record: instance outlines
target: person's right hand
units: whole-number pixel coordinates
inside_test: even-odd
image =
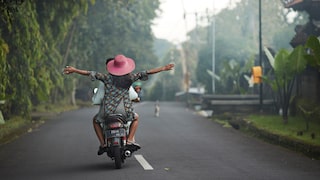
[[[164,71],[172,70],[174,68],[174,64],[172,63],[168,64],[164,66]]]

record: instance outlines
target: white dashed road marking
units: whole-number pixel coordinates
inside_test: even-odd
[[[136,159],[141,165],[144,169],[145,170],[153,170],[153,167],[146,161],[142,155],[134,155],[134,156]]]

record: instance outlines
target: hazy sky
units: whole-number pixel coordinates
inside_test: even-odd
[[[217,13],[222,9],[227,7],[231,2],[240,1],[238,0],[160,0],[161,2],[160,8],[162,11],[162,13],[159,13],[159,18],[154,20],[154,26],[152,27],[154,34],[157,38],[166,39],[176,44],[186,40],[186,33],[195,27],[196,21],[196,17],[195,13],[197,12],[198,16],[198,23],[199,25],[207,23],[207,20],[203,19],[202,21],[200,18],[205,16],[208,9],[209,14],[213,15],[213,12]],[[183,16],[185,11],[186,15],[184,20]]]

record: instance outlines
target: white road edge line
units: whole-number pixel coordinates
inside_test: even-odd
[[[145,170],[153,170],[153,167],[146,161],[142,155],[134,155],[134,156],[136,159],[141,165],[144,169]]]

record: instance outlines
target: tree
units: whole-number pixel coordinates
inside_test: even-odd
[[[73,21],[73,27],[75,31],[69,31],[70,40],[66,41],[63,45],[64,49],[68,49],[69,51],[68,55],[65,59],[64,65],[71,65],[101,72],[105,72],[105,68],[103,65],[106,59],[114,56],[117,54],[123,54],[134,59],[136,63],[136,71],[147,69],[158,65],[158,60],[153,51],[153,38],[151,28],[151,21],[156,15],[155,11],[159,8],[159,0],[120,0],[97,0],[94,4],[89,6],[87,14],[82,14]],[[92,83],[89,79],[84,79],[78,76],[81,80],[67,78],[65,84],[68,84],[68,90],[88,91]],[[73,32],[73,36],[71,39],[72,33]]]
[[[90,80],[78,82],[74,79],[64,77],[61,72],[62,68],[68,64],[99,71],[106,70],[101,66],[107,58],[119,53],[124,54],[135,59],[139,71],[157,64],[157,59],[153,53],[153,38],[151,30],[151,21],[156,15],[156,11],[160,4],[159,0],[97,0],[94,6],[94,0],[47,0],[32,0],[28,1],[18,1],[23,3],[18,5],[17,11],[8,13],[5,8],[16,1],[2,1],[0,11],[0,71],[1,75],[0,82],[0,100],[5,99],[4,115],[8,117],[12,115],[23,115],[28,118],[34,106],[42,104],[51,104],[60,103],[70,97],[70,91],[74,93],[77,88],[84,89],[90,87]]]
[[[206,48],[204,48],[199,51],[199,60],[196,69],[196,75],[198,82],[199,83],[203,85],[208,93],[212,93],[212,76],[214,76],[215,75],[210,76],[207,72],[212,69],[212,52],[210,48],[208,47]]]
[[[6,23],[9,28],[11,28],[11,24],[14,18],[14,14],[18,11],[20,5],[23,4],[24,0],[20,0],[12,1],[4,0],[6,1],[0,1],[0,18],[3,22],[7,22]]]
[[[298,74],[302,72],[306,68],[307,62],[305,58],[305,47],[301,45],[293,49],[290,53],[287,49],[282,49],[275,55],[275,59],[267,48],[265,48],[265,51],[272,67],[274,76],[273,78],[264,76],[263,79],[268,83],[269,83],[274,91],[277,92],[278,98],[278,103],[282,110],[282,116],[284,124],[288,123],[288,111],[292,96],[292,90],[294,86],[295,80]]]
[[[65,35],[73,18],[82,10],[80,9],[86,7],[87,0],[76,1],[43,1],[34,0],[30,1],[4,1],[10,3],[21,3],[17,9],[8,16],[5,12],[1,11],[0,30],[2,50],[1,61],[3,64],[1,72],[2,76],[1,89],[4,89],[6,102],[6,107],[5,116],[16,115],[23,115],[28,118],[32,107],[44,102],[52,103],[51,99],[54,95],[57,89],[63,91],[62,75],[59,67],[59,63],[61,55],[59,49],[60,43],[64,41]]]
[[[165,73],[163,73],[152,75],[152,79],[143,84],[144,91],[147,99],[151,100],[172,101],[173,101],[175,97],[175,93],[180,91],[184,91],[183,86],[184,88],[183,81],[183,75],[181,61],[179,60],[181,55],[180,50],[177,49],[173,47],[171,47],[170,51],[165,56],[161,61],[162,61],[160,65],[162,65],[170,63],[175,63],[174,71],[173,69],[172,71]]]
[[[10,25],[5,26],[1,26],[1,35],[8,46],[9,52],[6,57],[6,62],[7,72],[4,76],[4,78],[9,80],[9,82],[5,88],[6,95],[5,97],[7,101],[6,105],[12,114],[19,115],[29,116],[29,112],[31,108],[31,97],[35,94],[38,83],[34,75],[34,70],[36,66],[40,61],[41,53],[37,48],[41,49],[41,37],[39,31],[39,26],[37,23],[36,17],[35,4],[29,1],[22,3],[19,11],[15,12],[14,17]],[[1,24],[5,24],[5,22],[0,22]],[[7,112],[5,112],[6,116]]]
[[[257,54],[259,45],[258,36],[259,29],[258,10],[258,1],[254,0],[241,0],[232,8],[226,8],[214,16],[215,20],[215,72],[217,76],[222,76],[221,72],[224,68],[224,65],[230,61],[233,60],[242,65],[247,64],[247,60],[251,58],[255,54]],[[283,48],[291,48],[289,43],[294,34],[294,27],[296,22],[306,20],[304,16],[296,15],[292,22],[290,20],[288,15],[292,10],[285,9],[280,1],[276,1],[272,3],[266,0],[262,0],[262,36],[263,44],[276,50]],[[203,49],[199,51],[199,62],[197,66],[197,81],[205,81],[204,83],[210,90],[212,81],[210,75],[203,73],[212,68],[212,53],[210,53],[212,46],[210,40],[212,27],[209,25],[205,34],[208,35],[207,39],[201,39],[202,43],[207,40],[206,46],[202,46]],[[222,93],[227,91],[223,87],[222,81],[216,83],[216,93]]]
[[[315,68],[320,72],[320,43],[319,39],[315,36],[310,36],[307,41],[306,44],[306,48],[309,48],[309,50],[305,57],[306,57],[308,64],[309,65]]]
[[[73,23],[80,14],[85,14],[89,5],[89,1],[85,0],[71,1],[47,1],[39,0],[35,1],[38,18],[37,20],[39,24],[44,45],[41,50],[44,54],[41,58],[41,63],[37,64],[37,68],[35,68],[35,75],[39,83],[36,95],[33,99],[33,104],[36,105],[44,102],[48,103],[56,103],[63,99],[68,89],[68,84],[64,84],[64,79],[61,72],[61,68],[51,68],[54,67],[62,67],[64,63],[64,58],[66,50],[62,43],[69,40],[68,32],[73,32]]]
[[[1,38],[0,39],[0,74],[4,75],[8,73],[8,67],[6,61],[6,57],[9,52],[9,48],[7,43]],[[0,100],[4,100],[6,97],[6,87],[8,86],[9,82],[9,77],[7,76],[1,76],[0,81]]]

